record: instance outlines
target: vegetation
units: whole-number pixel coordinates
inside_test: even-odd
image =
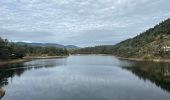
[[[168,20],[164,21],[157,25],[153,28],[150,29],[131,39],[126,40],[114,46],[114,49],[113,54],[118,56],[127,57],[141,57],[147,59],[152,59],[156,57],[157,58],[169,58],[170,56],[170,50],[168,49],[170,46],[170,19],[166,19]]]
[[[113,51],[113,46],[107,45],[103,46],[90,47],[82,48],[74,49],[69,52],[72,54],[111,54]]]
[[[148,30],[135,37],[131,39],[128,39],[115,45],[111,46],[102,46],[90,47],[78,49],[73,50],[72,53],[84,54],[113,54],[117,56],[124,57],[129,57],[138,58],[140,57],[146,59],[160,58],[170,58],[170,19],[168,19],[166,20],[155,26],[155,27]]]
[[[12,59],[23,58],[25,56],[61,56],[68,55],[68,52],[66,48],[58,48],[50,46],[48,47],[33,46],[23,45],[25,46],[14,44],[16,43],[10,42],[6,39],[4,39],[0,38],[0,60],[8,60]]]
[[[73,49],[69,49],[69,52],[72,54],[111,54],[122,57],[139,58],[139,57],[148,60],[146,59],[163,58],[170,58],[170,19],[168,19],[160,23],[154,27],[146,31],[131,39],[128,39],[115,45],[108,45],[92,47],[81,48]],[[1,60],[21,58],[25,56],[53,56],[64,55],[68,55],[68,53],[67,49],[53,47],[53,46],[44,47],[40,46],[20,45],[10,42],[8,42],[8,40],[0,38],[0,58]]]

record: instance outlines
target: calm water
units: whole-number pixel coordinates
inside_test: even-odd
[[[133,62],[124,60],[119,60],[112,56],[96,55],[88,55],[84,56],[71,56],[66,58],[54,59],[50,59],[36,60],[20,64],[16,64],[5,66],[6,68],[1,67],[0,72],[0,96],[3,96],[1,100],[170,100],[170,64],[166,63],[137,62]]]

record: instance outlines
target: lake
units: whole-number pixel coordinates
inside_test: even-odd
[[[18,64],[14,64],[3,66],[1,66],[0,73],[0,95],[2,100],[170,100],[170,63],[139,62],[131,61],[117,59],[117,58],[113,56],[101,55],[74,55],[66,58],[51,59],[47,59],[35,60],[23,63]]]

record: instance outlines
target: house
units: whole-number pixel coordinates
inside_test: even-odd
[[[166,46],[162,48],[165,50],[163,51],[170,51],[170,46]]]

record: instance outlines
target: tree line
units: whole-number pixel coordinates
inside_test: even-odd
[[[119,43],[115,45],[105,46],[99,46],[82,48],[78,49],[74,49],[71,53],[76,54],[112,54],[117,56],[126,57],[138,57],[151,58],[155,57],[160,58],[158,57],[166,58],[170,58],[170,50],[164,49],[163,48],[167,46],[170,48],[170,18],[158,24],[154,27],[149,29],[144,32],[140,33],[140,34],[133,38],[128,39]]]
[[[112,54],[117,56],[126,57],[150,57],[150,58],[155,57],[170,58],[170,50],[164,49],[162,48],[167,47],[169,47],[170,49],[170,19],[168,19],[160,23],[154,27],[146,31],[141,33],[135,37],[121,42],[115,45],[106,45],[91,47],[82,48],[74,49],[69,49],[69,52],[68,51],[68,50],[64,48],[48,47],[38,47],[40,46],[35,47],[24,45],[25,46],[18,45],[12,42],[10,42],[6,39],[4,39],[0,38],[0,59],[10,59],[21,58],[25,56],[40,56],[44,55],[49,56],[63,55],[67,55],[70,53],[73,54]]]
[[[10,42],[6,39],[2,39],[0,36],[0,60],[8,60],[12,59],[23,58],[25,56],[62,56],[69,55],[69,53],[67,49],[65,48],[59,48],[51,46],[45,47],[37,46],[19,45],[13,42]]]
[[[102,46],[89,47],[74,49],[70,50],[70,53],[73,54],[113,54],[113,46],[111,45],[100,45]]]
[[[144,32],[141,33],[135,37],[131,39],[128,39],[115,45],[114,47],[113,54],[116,55],[124,57],[143,57],[147,59],[148,58],[165,58],[169,58],[170,56],[170,50],[167,50],[163,48],[167,46],[170,47],[170,19],[166,19],[168,20],[163,21],[152,28],[149,29]]]

